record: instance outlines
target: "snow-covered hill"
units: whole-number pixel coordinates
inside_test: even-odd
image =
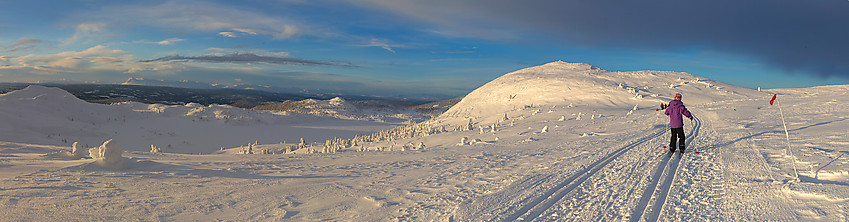
[[[718,100],[750,98],[754,90],[734,86],[680,72],[653,71],[610,72],[588,64],[557,61],[508,73],[471,92],[464,99],[441,116],[440,120],[455,124],[466,122],[469,117],[476,122],[493,122],[507,112],[535,106],[566,106],[591,107],[601,109],[627,109],[635,107],[656,107],[661,103],[670,101],[676,92],[683,94],[688,104],[701,104]]]
[[[131,151],[123,153],[130,163],[123,169],[102,168],[91,159],[69,159],[52,153],[71,149],[56,140],[67,137],[90,138],[99,144],[112,136],[125,147],[123,140],[144,145],[164,139],[205,138],[209,144],[220,143],[219,138],[236,138],[242,145],[261,135],[300,134],[329,137],[328,129],[382,127],[365,125],[374,122],[352,121],[347,126],[330,117],[304,120],[305,114],[280,114],[276,116],[217,106],[166,106],[131,103],[114,106],[84,104],[50,88],[35,87],[0,96],[0,121],[14,123],[0,131],[0,215],[9,220],[181,220],[286,221],[847,221],[849,217],[849,120],[849,86],[828,86],[800,89],[750,90],[683,73],[653,71],[609,72],[587,64],[556,62],[508,73],[479,88],[441,116],[425,122],[352,138],[344,135],[325,144],[340,148],[338,152],[320,153],[322,145],[276,155],[238,155],[232,152],[198,155]],[[682,93],[684,103],[697,118],[685,121],[687,153],[670,155],[665,147],[669,142],[668,118],[657,108],[661,102],[667,102],[676,93]],[[341,101],[316,101],[317,110],[352,111]],[[278,150],[291,146],[262,141],[256,148]],[[789,137],[785,135],[779,105],[783,111]],[[768,103],[774,92],[778,94],[775,106]],[[43,135],[51,130],[63,131],[62,135]]]
[[[358,134],[367,134],[383,129],[394,127],[399,123],[344,119],[289,112],[254,111],[223,105],[213,105],[205,106],[194,103],[183,105],[142,104],[133,102],[110,105],[88,103],[77,98],[62,89],[33,85],[24,89],[0,95],[0,119],[4,123],[0,127],[0,141],[57,145],[69,145],[76,141],[91,147],[111,138],[121,142],[125,150],[136,151],[147,151],[151,145],[163,147],[167,153],[209,153],[218,151],[221,147],[230,148],[256,142],[265,143],[296,142],[301,138],[314,142],[336,137],[351,137]]]

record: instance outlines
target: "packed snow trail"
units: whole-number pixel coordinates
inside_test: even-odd
[[[654,133],[625,146],[598,160],[589,165],[586,169],[579,171],[556,186],[546,191],[541,195],[526,204],[521,208],[500,221],[506,221],[527,220],[536,218],[546,210],[550,208],[557,202],[567,195],[589,178],[621,155],[634,148],[664,134],[664,129]],[[546,177],[543,179],[548,179],[552,177]],[[537,183],[534,185],[539,185],[542,183]]]
[[[646,188],[629,221],[636,222],[640,220],[646,212],[647,219],[644,221],[657,221],[660,215],[674,181],[676,174],[681,162],[686,156],[680,153],[667,155],[657,166],[651,179],[651,184]],[[694,116],[694,122],[691,133],[687,137],[686,142],[689,146],[691,151],[687,153],[694,153],[695,146],[692,143],[698,135],[701,125],[701,120]],[[650,208],[648,206],[652,199],[654,201]],[[662,180],[660,187],[656,186]]]

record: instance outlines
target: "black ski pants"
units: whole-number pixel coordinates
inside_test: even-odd
[[[674,152],[676,148],[676,139],[678,142],[678,147],[682,152],[685,148],[685,136],[683,128],[671,128],[671,135],[670,144],[669,146],[670,150]]]

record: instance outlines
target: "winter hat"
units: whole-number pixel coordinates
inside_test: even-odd
[[[680,100],[682,99],[682,95],[677,93],[676,93],[674,97],[674,100]]]

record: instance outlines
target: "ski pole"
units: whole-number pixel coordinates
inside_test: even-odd
[[[691,113],[692,118],[691,119],[691,124],[693,127],[693,129],[695,129],[695,125],[694,120],[696,118],[694,114],[693,116]],[[693,153],[697,154],[700,154],[700,152],[696,151],[697,149],[697,147],[692,144],[691,143],[691,148],[692,146],[695,152]],[[693,136],[693,142],[692,140],[693,144],[696,140],[695,136],[694,138]],[[690,133],[695,133],[693,132],[692,132]]]

